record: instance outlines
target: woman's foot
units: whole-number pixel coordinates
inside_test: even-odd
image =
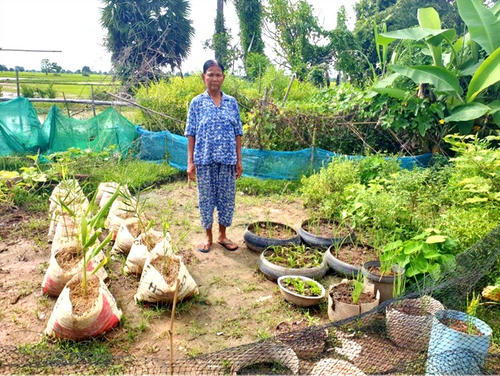
[[[227,250],[230,251],[234,251],[238,249],[238,245],[231,240],[227,238],[219,238],[218,243]]]
[[[204,253],[208,253],[210,250],[212,243],[206,242],[204,243],[199,245],[198,247],[198,251]]]

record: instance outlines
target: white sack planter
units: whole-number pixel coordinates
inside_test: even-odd
[[[70,299],[70,289],[66,286],[62,291],[57,300],[45,330],[45,334],[60,338],[76,340],[93,337],[98,335],[118,325],[123,313],[118,308],[115,300],[102,280],[99,278],[99,294],[92,307],[87,311],[80,315],[73,314],[73,306]]]
[[[179,269],[177,277],[172,284],[167,283],[163,275],[150,263],[155,259],[164,255],[150,254],[146,260],[139,284],[137,292],[134,297],[136,303],[141,301],[154,303],[159,302],[163,302],[172,303],[174,299],[176,280],[180,280],[177,298],[179,301],[192,296],[199,291],[196,283],[192,277],[179,256],[173,255],[167,256],[179,261]]]
[[[64,243],[58,251],[51,254],[48,267],[42,282],[42,293],[52,296],[59,296],[64,287],[68,281],[82,270],[83,264],[83,260],[80,260],[73,268],[66,270],[61,267],[57,261],[56,257],[57,253],[67,249],[67,246],[74,250],[76,242]],[[88,264],[87,271],[90,272],[103,260],[105,256],[101,250],[93,259],[91,259]],[[96,273],[97,277],[102,280],[106,279],[108,275],[104,268],[100,268]]]
[[[160,231],[150,230],[145,234],[141,234],[135,239],[129,252],[127,258],[124,269],[125,273],[141,274],[146,260],[150,253],[159,254],[161,255],[173,253],[171,245],[171,239],[170,234],[166,234],[165,239]],[[147,247],[149,243],[153,243],[153,247]]]

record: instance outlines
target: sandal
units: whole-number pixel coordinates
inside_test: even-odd
[[[218,241],[218,245],[219,244],[227,250],[233,252],[231,251],[235,251],[238,249],[238,245],[232,241],[230,240],[226,240],[228,241]],[[231,245],[233,246],[235,247],[231,247]]]
[[[204,244],[199,246],[198,247],[198,251],[202,253],[206,253],[210,252],[210,248],[211,246],[206,247],[206,245]]]

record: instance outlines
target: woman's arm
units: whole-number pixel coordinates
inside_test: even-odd
[[[240,178],[243,172],[242,159],[241,152],[242,136],[237,134],[236,139],[236,147],[237,161],[235,169],[237,179]]]
[[[187,136],[188,140],[188,160],[187,171],[188,179],[192,181],[195,181],[196,175],[196,168],[194,164],[194,155],[195,137],[193,136]]]

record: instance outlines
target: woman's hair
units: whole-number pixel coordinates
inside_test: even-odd
[[[208,60],[204,63],[203,68],[203,73],[205,74],[210,67],[214,66],[218,66],[224,74],[225,67],[224,69],[224,67],[221,63],[215,60]]]

